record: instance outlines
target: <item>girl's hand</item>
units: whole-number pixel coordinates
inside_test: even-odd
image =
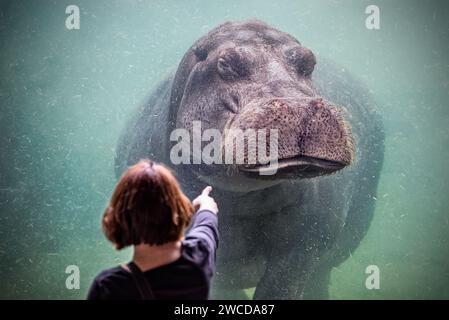
[[[209,195],[212,190],[212,186],[207,186],[198,197],[194,199],[192,203],[196,212],[200,210],[207,210],[211,211],[216,214],[218,213],[218,208],[216,203],[215,200],[211,197]]]

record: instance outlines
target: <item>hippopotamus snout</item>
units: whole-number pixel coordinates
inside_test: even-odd
[[[351,164],[354,157],[354,145],[350,127],[344,119],[340,108],[318,96],[311,97],[301,97],[297,99],[285,98],[276,98],[263,101],[254,101],[245,107],[239,115],[232,122],[229,128],[237,128],[243,130],[251,129],[258,130],[264,129],[268,137],[275,129],[277,133],[277,167],[278,175],[287,174],[293,177],[311,177],[331,173]],[[258,163],[248,164],[248,159],[252,152],[257,154],[257,145],[245,147],[245,160],[240,169],[246,173],[261,173],[268,165]],[[269,153],[271,140],[267,138],[267,153]]]

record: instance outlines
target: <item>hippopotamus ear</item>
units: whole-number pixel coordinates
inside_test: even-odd
[[[301,54],[300,62],[298,66],[298,71],[304,75],[305,76],[310,76],[312,73],[314,69],[316,62],[316,58],[312,51],[308,48],[302,47]]]
[[[208,55],[208,51],[204,47],[196,46],[197,47],[193,47],[192,50],[198,61],[202,61],[206,60],[206,59]]]

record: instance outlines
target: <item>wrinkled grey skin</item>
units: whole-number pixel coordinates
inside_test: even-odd
[[[341,263],[355,250],[368,229],[372,217],[377,186],[383,159],[383,129],[381,121],[367,92],[342,69],[327,61],[315,58],[314,54],[291,36],[258,21],[224,24],[214,29],[196,42],[185,55],[178,67],[176,74],[163,82],[137,112],[124,131],[117,146],[116,171],[118,177],[127,167],[144,158],[150,158],[164,163],[174,169],[185,193],[192,199],[208,184],[214,186],[213,196],[219,205],[220,229],[220,243],[217,259],[217,274],[214,279],[214,297],[227,297],[222,293],[229,292],[234,299],[239,297],[237,290],[256,286],[254,299],[276,299],[327,298],[330,271]],[[204,128],[258,128],[279,129],[279,159],[302,157],[303,161],[287,165],[273,176],[263,177],[257,174],[250,174],[243,169],[260,165],[172,165],[168,154],[173,144],[168,137],[174,128],[190,129],[193,120],[201,120]],[[324,164],[314,165],[314,159],[322,159]]]

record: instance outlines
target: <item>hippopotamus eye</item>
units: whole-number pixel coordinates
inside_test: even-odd
[[[238,72],[235,71],[231,65],[232,64],[225,59],[226,58],[220,57],[217,62],[217,68],[220,75],[220,76],[226,80],[231,80],[238,77]]]
[[[217,70],[220,76],[225,80],[235,80],[245,78],[250,74],[250,68],[251,62],[245,54],[244,50],[240,48],[233,48],[222,51],[217,61]]]
[[[307,77],[311,75],[314,69],[316,63],[316,59],[313,53],[310,49],[304,47],[296,48],[297,47],[286,50],[285,54],[290,63],[294,65],[296,69],[299,74]]]

